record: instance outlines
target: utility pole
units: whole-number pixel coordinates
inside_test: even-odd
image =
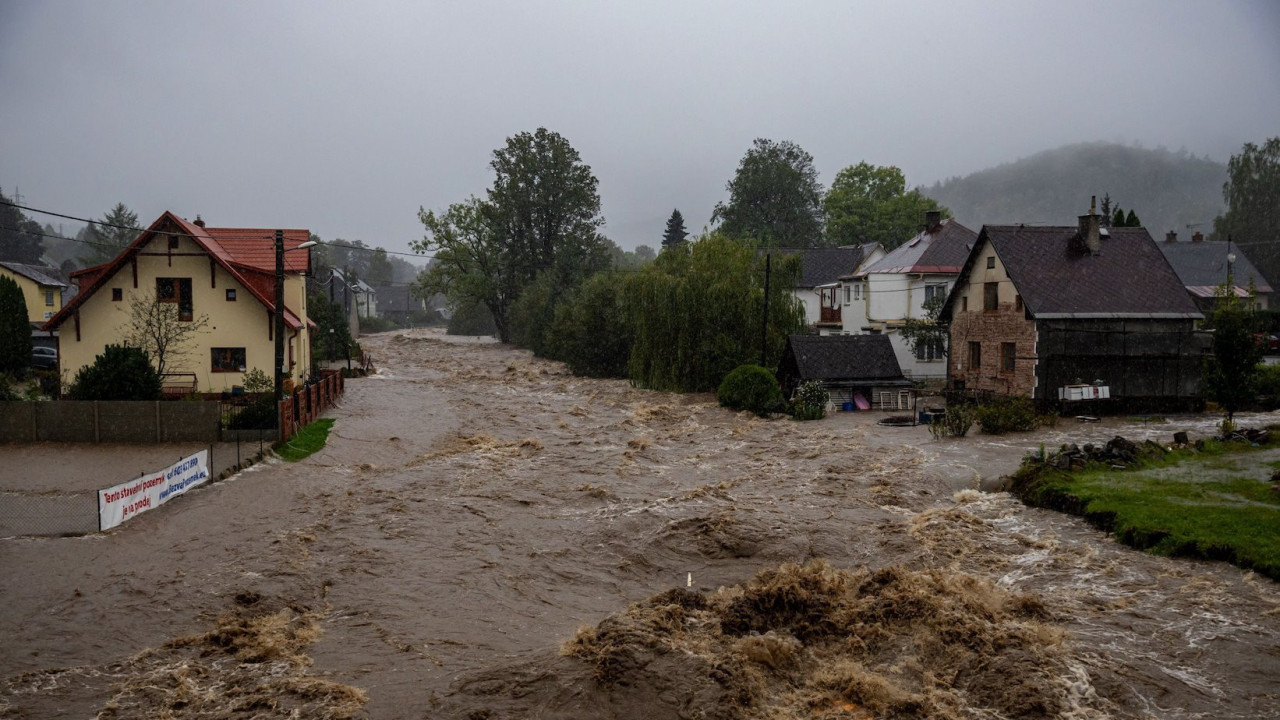
[[[274,330],[275,334],[274,360],[275,370],[275,399],[278,408],[283,396],[283,385],[285,373],[284,364],[284,255],[283,230],[276,230],[274,237],[275,265],[276,265]]]
[[[771,275],[771,254],[767,253],[766,258],[764,298],[762,324],[761,331],[761,342],[760,367],[766,367],[767,343],[767,328],[769,308],[770,287]]]

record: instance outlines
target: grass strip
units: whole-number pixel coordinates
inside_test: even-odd
[[[322,449],[326,444],[328,435],[334,423],[334,419],[326,418],[314,421],[303,428],[292,438],[277,448],[277,455],[288,462],[297,462]]]
[[[1025,503],[1079,515],[1127,545],[1156,554],[1226,561],[1280,581],[1280,500],[1268,479],[1280,466],[1280,449],[1261,450],[1238,444],[1206,443],[1201,451],[1188,448],[1166,453],[1146,452],[1135,467],[1119,470],[1095,463],[1073,473],[1033,460],[1025,463],[1014,478],[1014,491]]]

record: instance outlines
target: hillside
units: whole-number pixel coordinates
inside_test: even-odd
[[[924,193],[949,208],[961,222],[976,230],[984,224],[1018,223],[1055,225],[1076,223],[1076,216],[1087,212],[1090,195],[1097,195],[1100,204],[1105,193],[1126,210],[1134,210],[1155,239],[1161,239],[1168,230],[1177,230],[1184,238],[1196,229],[1209,234],[1213,218],[1225,210],[1221,189],[1227,177],[1226,164],[1186,154],[1108,143],[1088,143],[1066,146],[923,188]]]

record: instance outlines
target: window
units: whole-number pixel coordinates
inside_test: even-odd
[[[853,287],[853,300],[862,300],[862,292],[863,288],[861,283],[856,283]]]
[[[225,290],[226,301],[231,302],[236,301],[237,298],[236,293],[236,289],[232,288],[229,288]]]
[[[927,304],[937,299],[940,302],[944,301],[947,293],[947,286],[944,282],[940,284],[934,284],[926,285],[925,289],[924,302]]]
[[[984,311],[989,312],[994,312],[998,310],[998,301],[999,297],[998,290],[998,283],[994,282],[984,283]]]
[[[844,300],[845,304],[850,304],[852,297],[852,289],[850,285],[844,285]]]
[[[177,250],[179,247],[179,239],[177,235],[172,235],[168,237],[168,246],[169,250]]]
[[[1021,311],[1023,308],[1023,302],[1020,294],[1015,294],[1015,309]]]
[[[968,308],[967,295],[966,296],[962,296],[961,301],[962,307],[962,311],[967,312]]]
[[[994,255],[987,257],[986,266],[987,269],[995,269],[995,259]]]
[[[927,362],[938,361],[944,359],[944,344],[942,338],[923,338],[916,345],[914,351],[915,356],[918,361]]]
[[[1016,343],[1005,342],[1000,345],[1001,359],[1001,370],[1005,372],[1014,372],[1016,365]]]
[[[112,302],[118,302],[122,301],[122,288],[112,288]]]
[[[45,306],[54,306],[54,291],[45,291]]]
[[[246,353],[245,348],[211,348],[211,372],[244,372],[246,368]]]
[[[184,321],[191,321],[193,317],[192,282],[190,278],[156,278],[156,297],[158,302],[178,304],[179,320]]]
[[[970,370],[976,370],[981,368],[981,343],[976,341],[970,341],[968,344],[968,353],[969,357],[968,362]]]

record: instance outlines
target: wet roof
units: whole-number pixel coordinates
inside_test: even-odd
[[[857,275],[903,273],[958,274],[979,234],[952,219],[948,219],[930,229],[924,230],[886,255],[880,260],[861,271]]]
[[[1226,282],[1228,267],[1228,243],[1207,241],[1197,242],[1166,242],[1158,243],[1159,248],[1180,279],[1183,285],[1189,288],[1211,288],[1208,297],[1212,295],[1212,289]],[[1254,283],[1258,292],[1267,293],[1273,291],[1268,281],[1249,260],[1238,245],[1231,245],[1230,252],[1236,256],[1231,268],[1237,294],[1246,293],[1251,279]]]
[[[61,277],[60,271],[46,266],[20,263],[5,261],[0,261],[0,265],[19,275],[23,276],[43,286],[56,287],[66,287],[70,284]]]
[[[830,248],[779,248],[772,250],[783,255],[799,255],[801,259],[801,276],[797,287],[810,288],[837,283],[840,278],[854,272],[876,245],[868,244]]]
[[[868,381],[883,381],[888,382],[905,380],[888,336],[880,334],[864,334],[860,335],[793,335],[788,338],[788,356],[793,358],[801,380],[843,381],[847,382]]]

